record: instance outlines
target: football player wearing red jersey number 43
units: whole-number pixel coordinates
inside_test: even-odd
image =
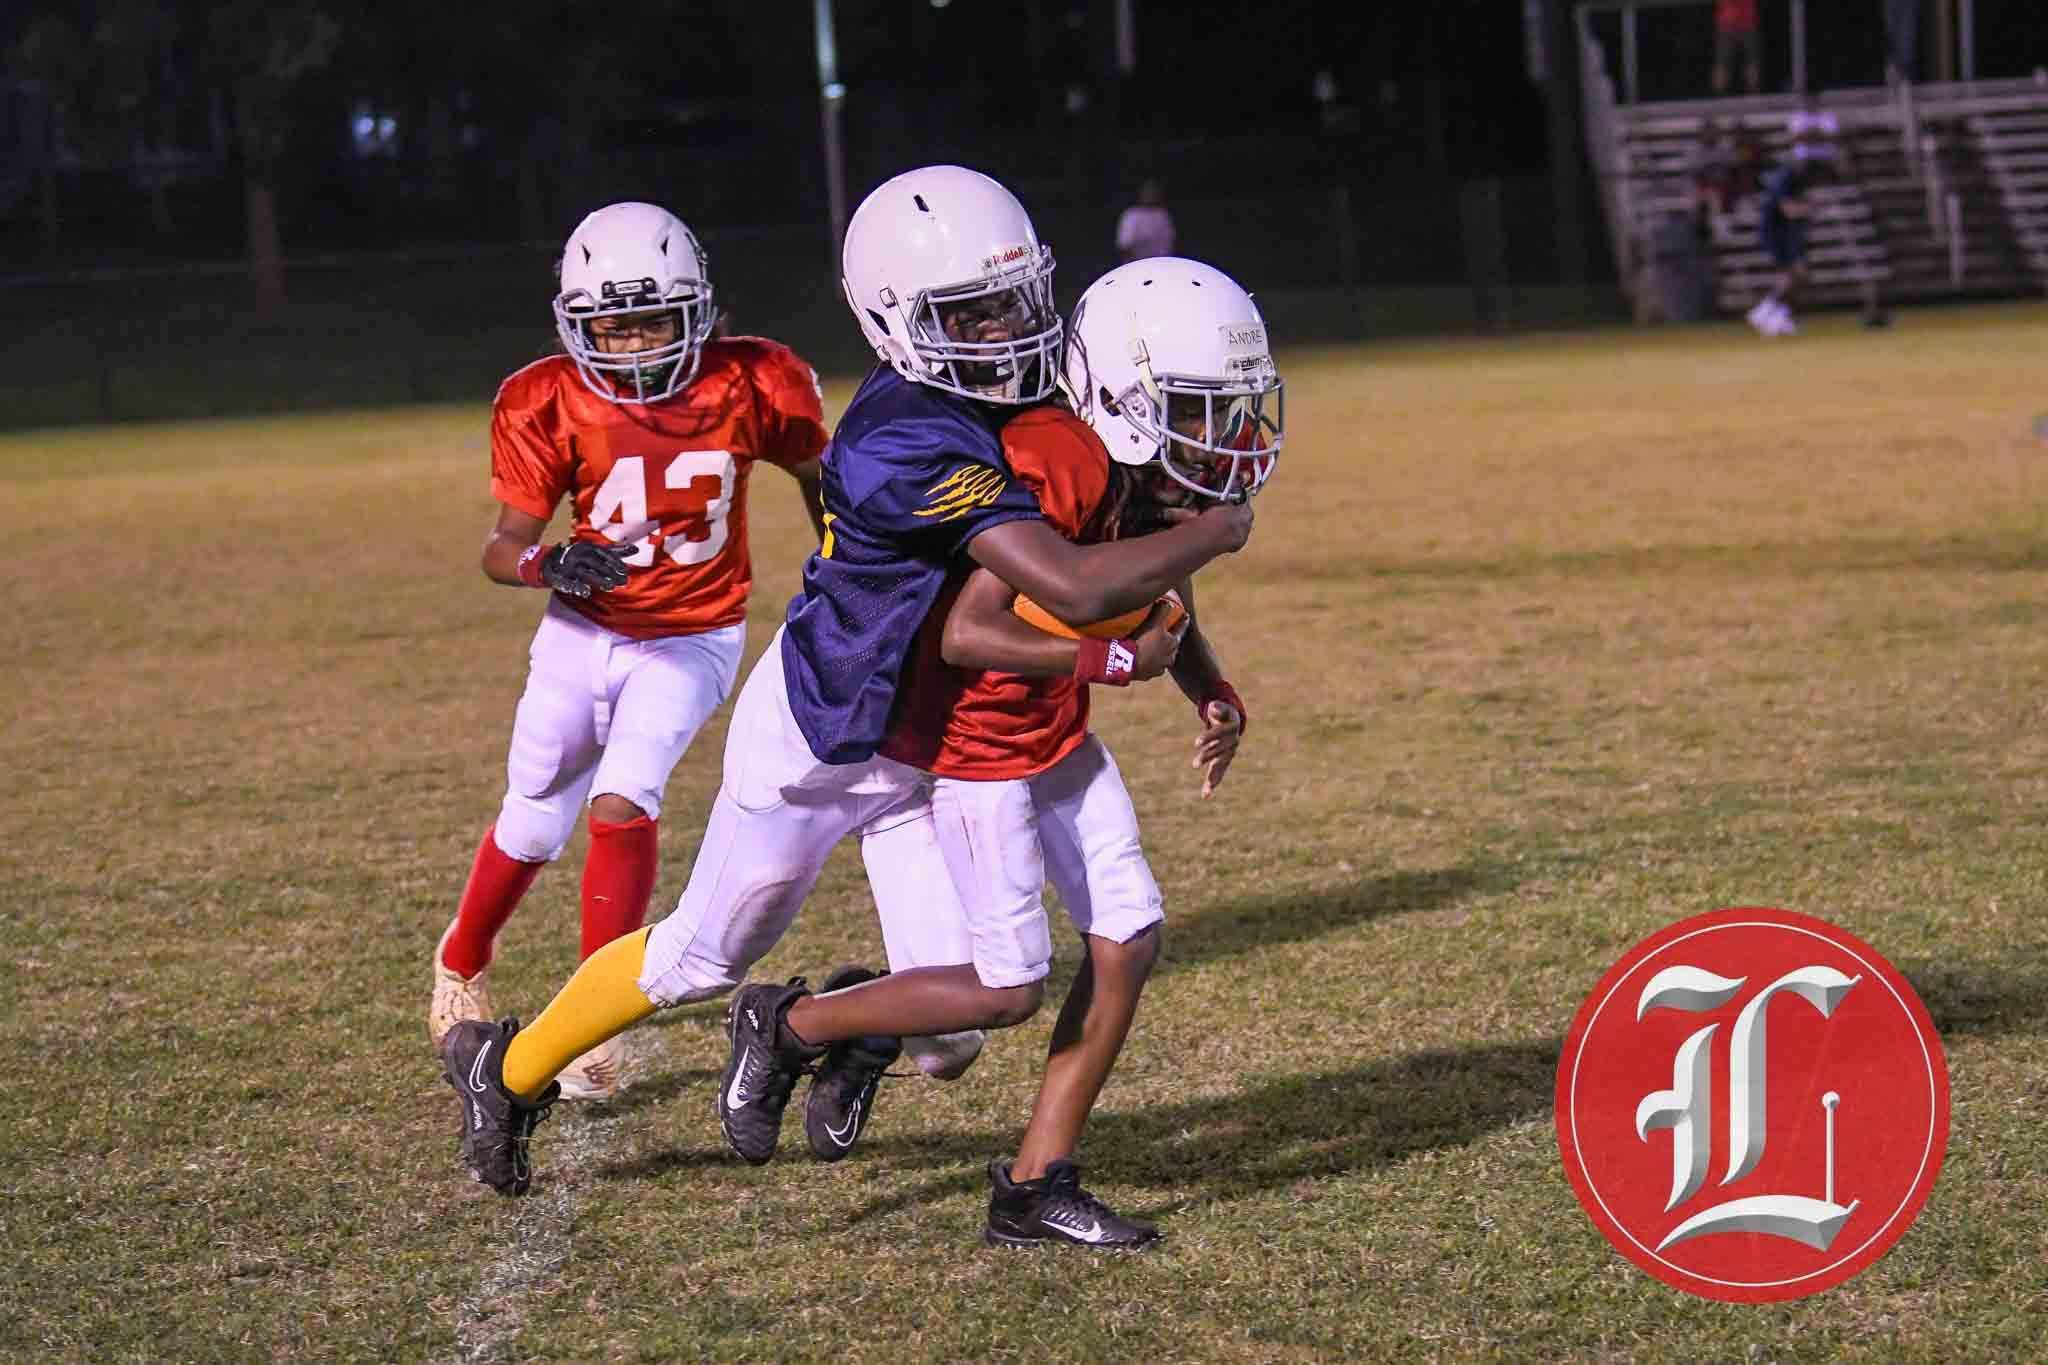
[[[568,237],[553,311],[563,352],[522,368],[500,386],[491,421],[492,491],[501,509],[483,550],[482,571],[496,583],[552,590],[530,650],[530,673],[514,719],[502,808],[479,846],[455,917],[435,947],[428,1031],[437,1050],[458,1021],[491,1018],[486,979],[497,936],[541,868],[560,854],[587,803],[591,838],[580,895],[583,956],[641,926],[656,877],[657,823],[668,778],[696,733],[732,690],[742,652],[751,573],[746,530],[747,485],[757,461],[794,475],[814,524],[821,527],[819,456],[828,443],[816,373],[784,345],[758,338],[712,339],[716,314],[703,251],[686,224],[656,205],[626,201],[595,210]],[[622,1085],[622,1039],[614,1038],[580,1056],[560,1077],[567,1097],[607,1098]],[[541,543],[547,524],[564,498],[573,508],[572,534],[561,544]]]

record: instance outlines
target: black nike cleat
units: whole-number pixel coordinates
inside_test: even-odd
[[[721,1128],[730,1148],[750,1164],[764,1164],[774,1157],[786,1106],[796,1081],[826,1049],[803,1045],[789,1034],[782,1016],[808,990],[800,976],[787,985],[749,984],[736,990],[728,1010],[728,1028],[732,1052],[716,1102]]]
[[[807,1093],[804,1115],[807,1143],[818,1160],[833,1162],[850,1153],[872,1115],[873,1102],[880,1078],[902,1053],[901,1039],[885,1036],[868,1036],[830,1044]],[[836,969],[824,982],[821,994],[848,988],[884,975],[863,967],[847,966]]]
[[[1035,1180],[1012,1182],[1009,1163],[997,1161],[988,1166],[993,1188],[983,1241],[992,1246],[1025,1247],[1051,1243],[1109,1250],[1131,1250],[1149,1246],[1164,1236],[1156,1226],[1126,1219],[1080,1186],[1081,1169],[1069,1161],[1051,1162],[1045,1176]]]
[[[460,1153],[476,1179],[509,1197],[524,1194],[531,1186],[531,1170],[528,1149],[530,1137],[561,1093],[559,1085],[552,1082],[538,1100],[528,1101],[507,1090],[502,1079],[503,1053],[520,1026],[514,1017],[495,1023],[477,1020],[458,1021],[447,1034],[443,1046],[444,1076],[463,1102],[463,1124]]]

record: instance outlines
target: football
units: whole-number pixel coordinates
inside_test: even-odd
[[[1066,638],[1126,638],[1140,626],[1152,610],[1150,606],[1098,621],[1077,626],[1058,619],[1021,592],[1015,599],[1013,610],[1018,617],[1039,629]],[[1177,626],[1188,615],[1177,592],[1170,590],[1152,604],[1167,603],[1170,609],[1168,627]]]

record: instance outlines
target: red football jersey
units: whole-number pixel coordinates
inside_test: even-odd
[[[1717,0],[1715,11],[1716,28],[1722,31],[1741,32],[1756,30],[1759,25],[1757,0]]]
[[[679,395],[650,405],[620,405],[590,391],[570,358],[559,354],[528,365],[505,380],[495,400],[491,432],[493,494],[502,504],[548,519],[565,494],[574,500],[574,539],[604,541],[604,529],[640,527],[626,585],[582,599],[564,596],[565,604],[602,626],[635,639],[704,632],[743,621],[752,577],[746,530],[746,491],[752,467],[758,459],[790,468],[820,456],[828,441],[816,373],[789,349],[769,340],[744,337],[710,341],[703,347],[698,375]]]
[[[1088,730],[1088,689],[1070,676],[1030,678],[1010,673],[963,670],[945,664],[940,648],[944,622],[965,573],[939,597],[922,630],[905,674],[892,731],[882,750],[886,756],[939,775],[974,780],[1025,778],[1052,767],[1080,744]],[[1036,493],[1047,522],[1070,539],[1082,539],[1108,492],[1109,455],[1088,425],[1061,407],[1033,408],[1008,422],[1002,433],[1005,457],[1018,481]]]

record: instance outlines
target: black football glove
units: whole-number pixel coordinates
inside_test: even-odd
[[[626,584],[628,576],[626,561],[637,549],[634,545],[601,544],[583,541],[573,541],[550,548],[540,559],[541,583],[555,591],[578,598],[589,598],[594,591],[608,591]]]

